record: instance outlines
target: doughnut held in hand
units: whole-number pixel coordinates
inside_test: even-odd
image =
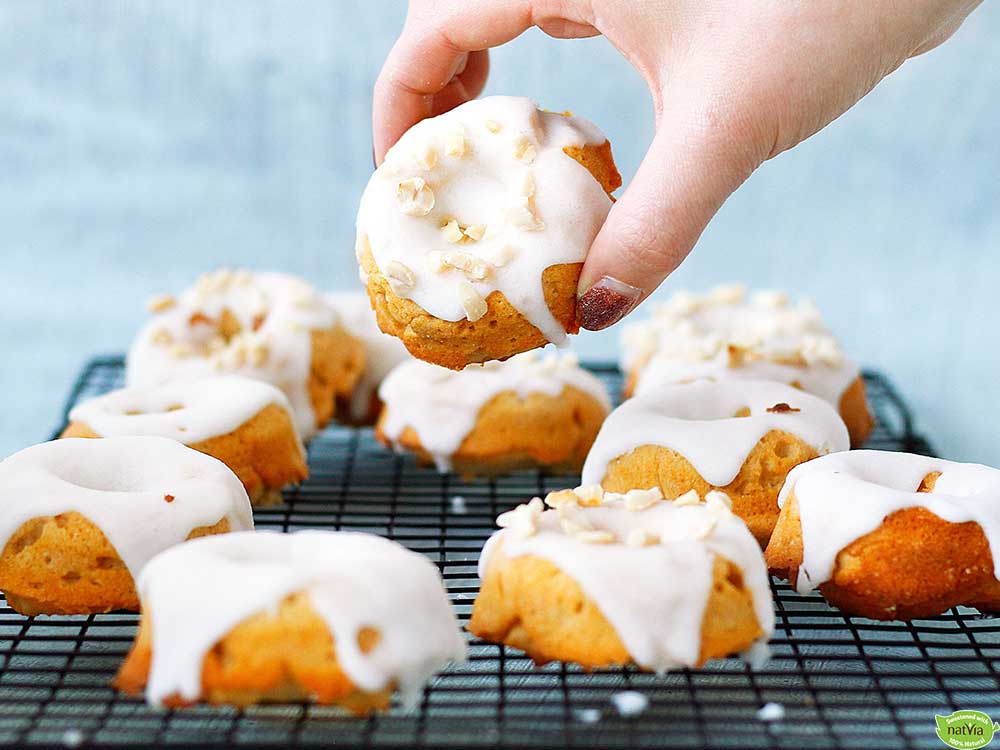
[[[101,440],[65,439],[30,447],[0,462],[0,584],[11,607],[23,614],[81,614],[140,608],[134,578],[152,556],[189,538],[254,528],[247,494],[237,477],[222,462],[163,437],[118,437]]]
[[[414,452],[420,461],[435,464],[440,472],[453,471],[464,476],[494,476],[526,468],[544,467],[554,472],[577,473],[612,404],[602,381],[581,368],[572,354],[540,356],[529,351],[502,362],[473,365],[456,372],[415,360],[402,364],[388,376],[379,391],[385,405],[376,428],[376,437],[386,445]]]
[[[601,485],[607,490],[619,492],[657,486],[667,498],[676,498],[692,490],[702,495],[713,489],[724,491],[732,500],[734,513],[744,520],[763,548],[766,544],[779,514],[777,498],[788,472],[795,466],[825,453],[848,450],[848,433],[841,419],[825,400],[777,382],[731,379],[662,386],[658,389],[626,401],[607,417],[583,467],[583,483]]]
[[[152,386],[178,380],[191,380],[219,374],[236,374],[271,383],[281,389],[291,402],[300,436],[307,441],[333,417],[336,396],[350,394],[364,367],[364,346],[345,330],[332,306],[310,285],[294,276],[272,272],[231,271],[223,269],[202,276],[195,285],[177,297],[163,296],[150,303],[154,316],[140,331],[128,355],[127,381],[130,386]]]
[[[817,588],[833,604],[845,612],[879,620],[904,620],[937,615],[956,605],[967,605],[988,612],[1000,611],[1000,582],[996,562],[1000,553],[1000,469],[902,453],[875,451],[853,451],[822,457],[793,469],[780,496],[781,513],[765,555],[770,568],[805,593]]]
[[[237,376],[215,376],[196,381],[172,383],[159,386],[120,389],[83,402],[72,409],[69,416],[70,423],[61,437],[101,438],[138,435],[170,438],[222,461],[238,476],[255,506],[281,502],[281,489],[286,485],[303,481],[309,476],[304,449],[296,429],[289,401],[279,389],[265,382]]]
[[[309,701],[339,705],[358,715],[386,708],[395,689],[412,704],[426,681],[449,661],[464,659],[465,644],[436,568],[428,559],[386,539],[365,533],[309,531],[293,533],[257,532],[189,542],[158,556],[147,565],[138,581],[143,613],[137,638],[116,679],[116,687],[128,693],[144,692],[150,705],[182,706],[201,701],[242,706],[267,701]]]
[[[630,664],[654,671],[700,666],[710,659],[744,651],[770,637],[774,623],[769,581],[759,546],[742,522],[730,512],[726,496],[712,491],[703,504],[697,496],[682,504],[664,502],[658,489],[634,490],[624,494],[604,493],[598,486],[551,492],[544,502],[537,498],[499,517],[498,524],[505,527],[488,541],[479,562],[481,587],[468,628],[478,637],[522,649],[539,664],[554,660],[574,662],[588,668]]]
[[[749,379],[772,380],[792,385],[827,400],[838,410],[850,433],[852,446],[860,446],[870,434],[874,422],[866,402],[864,385],[857,364],[846,358],[813,304],[807,300],[793,306],[783,292],[763,291],[750,296],[742,285],[726,285],[699,296],[680,291],[665,303],[654,307],[651,318],[625,327],[622,342],[621,370],[626,374],[626,395],[641,395],[665,384],[705,379]]]
[[[576,296],[581,265],[612,204],[610,193],[622,184],[605,137],[593,124],[575,116],[542,111],[529,99],[497,96],[471,101],[410,128],[390,150],[370,180],[361,201],[357,223],[357,255],[381,329],[400,338],[413,356],[451,369],[510,356],[551,342],[562,343],[568,333],[577,333]]]

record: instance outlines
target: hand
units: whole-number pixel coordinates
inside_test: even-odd
[[[559,39],[603,35],[640,71],[649,86],[656,112],[656,134],[641,165],[592,245],[581,276],[578,309],[581,326],[595,331],[617,322],[658,286],[685,258],[720,205],[760,164],[814,134],[853,105],[907,59],[933,48],[952,35],[980,0],[567,0],[411,0],[403,32],[387,59],[375,86],[373,125],[376,162],[412,124],[461,104],[482,92],[488,72],[488,49],[512,40],[533,25]]]

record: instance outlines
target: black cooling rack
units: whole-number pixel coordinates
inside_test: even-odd
[[[347,718],[335,709],[308,705],[271,705],[244,710],[206,707],[156,711],[111,689],[108,684],[134,637],[137,615],[23,618],[4,605],[0,611],[0,744],[4,747],[66,746],[135,747],[478,747],[845,748],[943,747],[934,735],[934,715],[969,707],[1000,715],[1000,623],[960,607],[940,617],[908,623],[881,623],[840,615],[816,595],[800,596],[784,584],[773,583],[778,621],[769,662],[755,670],[736,658],[714,662],[702,669],[657,676],[623,668],[589,673],[557,663],[538,669],[519,651],[471,640],[469,663],[449,668],[428,686],[418,707],[408,711],[396,703],[388,714],[368,719]],[[311,480],[288,494],[285,505],[255,513],[260,528],[349,528],[382,534],[424,553],[439,565],[461,620],[467,621],[477,589],[475,562],[499,512],[534,495],[575,484],[575,477],[547,477],[531,472],[492,481],[466,482],[416,467],[411,459],[393,456],[374,442],[371,431],[332,426],[310,445]],[[868,393],[879,422],[869,446],[930,454],[930,445],[914,432],[909,412],[888,381],[878,373],[866,373]],[[69,404],[120,385],[123,361],[114,356],[89,362],[72,393]],[[640,715],[625,719],[614,707],[613,696],[628,689],[641,692],[650,702]],[[756,713],[766,703],[780,704],[783,719],[763,722]],[[612,367],[592,367],[617,393],[621,377]]]

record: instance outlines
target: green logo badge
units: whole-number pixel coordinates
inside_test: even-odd
[[[975,750],[986,747],[992,740],[996,731],[1000,730],[1000,723],[995,723],[986,713],[970,710],[959,710],[948,716],[935,715],[937,737],[947,746],[961,750]]]

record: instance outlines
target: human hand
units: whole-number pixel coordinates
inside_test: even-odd
[[[488,73],[488,49],[510,41],[534,25],[558,39],[604,35],[644,76],[655,104],[656,134],[637,173],[611,211],[589,253],[580,278],[578,316],[582,327],[597,331],[619,321],[680,265],[723,202],[759,165],[817,132],[853,105],[907,59],[936,47],[955,31],[981,0],[613,0],[411,0],[405,25],[376,82],[373,119],[376,162],[380,163],[388,148],[415,122],[448,110],[480,94]]]

